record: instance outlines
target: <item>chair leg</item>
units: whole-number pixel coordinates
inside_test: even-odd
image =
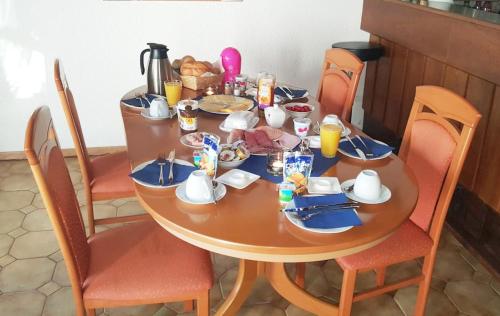
[[[355,270],[344,270],[343,280],[342,285],[339,306],[339,316],[350,316],[352,306],[356,279],[357,271]]]
[[[210,312],[210,299],[209,290],[208,290],[204,292],[199,296],[198,297],[196,302],[197,312],[197,316],[209,316]]]
[[[96,309],[86,309],[86,312],[87,316],[94,316],[96,315],[95,310]]]
[[[424,316],[425,312],[426,304],[430,287],[435,259],[435,255],[436,249],[423,259],[424,261],[422,269],[422,273],[424,276],[423,280],[420,283],[416,302],[414,316]]]
[[[306,264],[304,263],[296,263],[296,270],[294,282],[301,288],[304,288],[305,284],[305,276]]]
[[[376,275],[376,283],[377,287],[381,287],[384,286],[385,282],[386,267],[381,267],[383,268],[379,268],[375,269]]]
[[[93,203],[91,195],[90,194],[86,196],[86,207],[87,211],[88,223],[89,235],[91,236],[95,234],[94,212],[93,207]]]
[[[192,312],[194,309],[194,300],[186,300],[188,301],[184,301],[184,311],[185,313]]]

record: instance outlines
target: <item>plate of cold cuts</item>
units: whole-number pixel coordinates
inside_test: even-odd
[[[266,155],[270,152],[276,150],[289,150],[294,148],[300,144],[300,138],[292,134],[267,126],[261,126],[254,129],[247,130],[233,129],[229,135],[227,141],[229,143],[234,143],[238,141],[245,141],[247,148],[252,155]]]

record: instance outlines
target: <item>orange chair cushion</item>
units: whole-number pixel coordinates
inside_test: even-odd
[[[147,301],[164,302],[176,297],[194,295],[211,288],[213,281],[211,260],[208,252],[187,243],[177,238],[166,231],[154,221],[144,221],[120,227],[96,234],[89,239],[91,252],[89,270],[83,288],[83,296],[86,303],[107,301],[114,302],[133,301],[137,304]]]
[[[345,104],[349,87],[346,79],[342,78],[339,74],[331,73],[324,76],[322,87],[321,99],[319,100],[320,104],[328,109],[328,112],[335,114],[341,117]]]
[[[126,151],[96,157],[91,160],[92,173],[94,178],[91,185],[92,196],[94,200],[104,200],[136,196],[133,182],[128,175],[129,175],[131,171],[129,162]]]
[[[404,224],[399,227],[396,232],[383,242],[373,247],[355,254],[336,259],[340,266],[345,270],[353,270],[377,268],[386,266],[424,256],[430,252],[433,242],[429,236],[419,227],[410,220],[407,220]]]
[[[451,162],[456,145],[454,140],[447,130],[440,125],[430,120],[416,120],[411,130],[410,145],[406,162],[416,176],[419,190],[419,195],[415,209],[410,218],[416,224],[425,231],[428,231],[441,190],[443,182]]]

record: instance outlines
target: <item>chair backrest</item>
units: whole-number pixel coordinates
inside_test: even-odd
[[[82,287],[87,275],[90,255],[90,250],[87,240],[77,198],[55,133],[49,108],[44,106],[35,110],[30,119],[27,127],[25,139],[25,153],[42,197],[61,249],[72,285],[76,306],[82,306]]]
[[[338,48],[334,48],[326,50],[317,96],[318,102],[330,112],[336,114],[346,121],[350,121],[351,117],[352,108],[361,73],[365,65],[357,56],[346,50]]]
[[[404,135],[399,155],[409,166],[416,176],[419,188],[419,195],[416,207],[410,218],[416,224],[429,233],[430,237],[435,241],[439,239],[443,224],[458,180],[476,128],[481,116],[479,112],[466,100],[460,96],[444,88],[435,86],[418,86],[416,90],[416,94]]]
[[[66,76],[63,69],[62,63],[57,58],[54,63],[54,78],[60,101],[64,111],[74,144],[82,175],[82,180],[86,188],[90,188],[90,184],[93,179],[92,169],[90,164],[90,160],[83,135],[79,118],[72,92],[67,82]]]

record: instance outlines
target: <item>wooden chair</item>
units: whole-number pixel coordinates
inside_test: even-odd
[[[336,48],[326,50],[322,73],[317,94],[317,100],[322,106],[327,108],[330,113],[337,114],[343,120],[350,121],[353,104],[361,73],[364,67],[364,63],[356,56],[347,50]]]
[[[336,259],[344,271],[339,308],[340,315],[349,315],[352,303],[411,285],[419,285],[414,315],[424,315],[427,298],[440,237],[447,212],[452,197],[476,128],[481,115],[467,100],[444,88],[433,86],[421,86],[416,88],[416,95],[403,138],[401,149],[399,155],[413,171],[417,179],[419,190],[419,196],[415,209],[410,218],[392,235],[379,245],[359,253]],[[420,257],[424,258],[421,274],[390,284],[385,284],[385,271],[387,266],[415,259]],[[354,294],[356,273],[374,269],[376,273],[376,287],[365,292]]]
[[[135,189],[132,181],[128,176],[131,170],[126,150],[119,152],[91,158],[88,153],[82,131],[72,92],[69,87],[61,64],[57,58],[54,64],[54,77],[60,100],[71,132],[82,175],[85,193],[89,231],[90,235],[95,234],[95,225],[126,222],[129,221],[142,220],[148,217],[146,214],[95,219],[93,205],[93,201],[99,201],[131,197],[135,197]]]
[[[29,121],[26,133],[25,151],[59,243],[70,278],[77,315],[95,315],[96,308],[162,303],[174,301],[197,300],[197,315],[209,315],[209,291],[213,281],[211,260],[208,252],[186,243],[168,233],[155,222],[151,220],[137,222],[95,234],[87,239],[78,203],[53,126],[49,107],[40,107],[34,112]]]

